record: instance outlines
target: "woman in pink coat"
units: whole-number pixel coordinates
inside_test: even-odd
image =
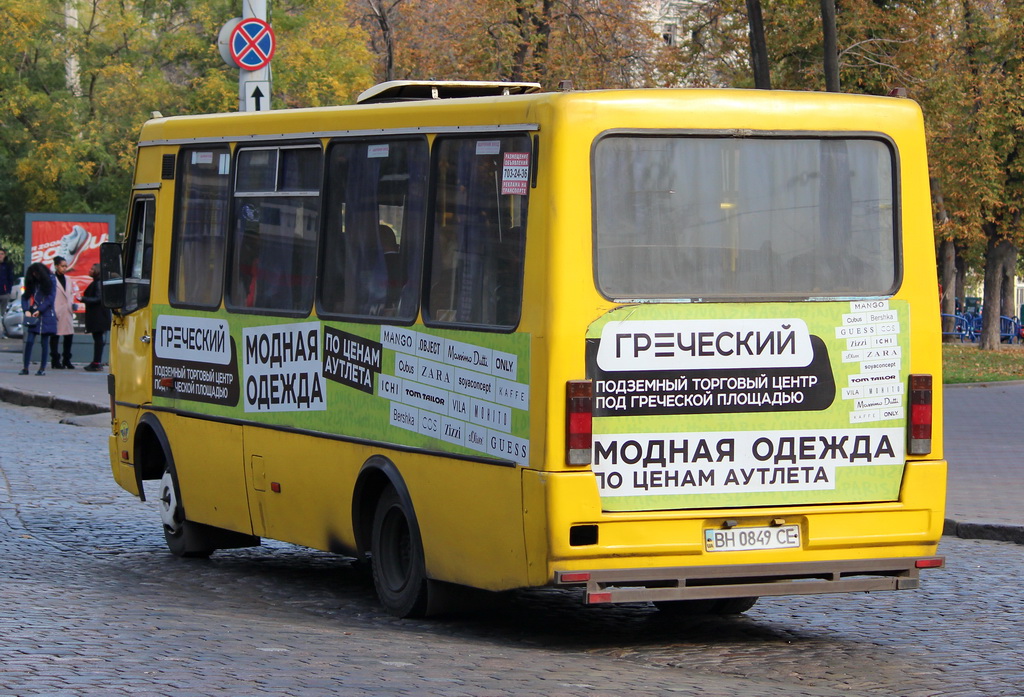
[[[77,284],[70,278],[65,275],[68,265],[67,261],[62,257],[56,256],[53,261],[56,281],[54,309],[57,317],[57,326],[56,333],[50,337],[50,348],[51,366],[55,369],[71,369],[75,367],[71,362],[71,354],[74,331],[73,322],[73,312],[76,308],[75,299],[78,295]],[[58,351],[59,337],[63,337],[63,356]]]

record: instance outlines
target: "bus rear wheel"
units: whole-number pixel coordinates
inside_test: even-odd
[[[205,558],[210,556],[215,548],[204,540],[204,536],[195,524],[187,520],[180,499],[179,489],[173,468],[167,467],[160,481],[158,500],[166,545],[174,556],[189,558]]]
[[[660,611],[672,616],[695,616],[712,614],[726,616],[742,614],[753,607],[758,597],[741,597],[739,598],[711,599],[669,601],[655,601],[655,605]]]
[[[752,608],[757,603],[758,597],[740,597],[738,598],[730,598],[719,600],[713,612],[719,615],[738,615],[744,613]]]
[[[371,564],[375,588],[381,603],[389,613],[398,617],[421,617],[425,615],[428,604],[428,582],[426,575],[422,542],[412,523],[413,513],[393,487],[389,487],[382,495],[377,504],[373,520],[371,544]]]
[[[686,617],[706,615],[714,613],[717,606],[718,601],[714,599],[697,599],[694,600],[655,601],[654,604],[659,611],[671,617]]]

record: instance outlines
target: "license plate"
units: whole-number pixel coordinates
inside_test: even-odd
[[[735,528],[725,529],[705,529],[705,543],[706,551],[711,552],[762,550],[800,547],[800,531],[798,525],[782,525],[784,526]]]

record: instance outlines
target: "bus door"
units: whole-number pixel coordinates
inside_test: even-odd
[[[116,376],[117,401],[137,405],[150,403],[152,399],[152,324],[150,301],[156,197],[153,193],[137,193],[133,198],[125,243],[124,272],[125,302],[117,321],[118,331],[112,332],[111,341],[115,342],[110,351],[111,373]]]

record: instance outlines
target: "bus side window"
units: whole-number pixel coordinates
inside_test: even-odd
[[[526,136],[503,136],[492,138],[444,138],[437,141],[435,204],[429,289],[425,318],[428,324],[462,325],[503,330],[512,329],[520,322],[528,190],[518,188],[519,179],[508,180],[506,162],[529,162],[530,142]]]
[[[239,149],[236,169],[234,230],[232,236],[232,257],[226,302],[230,309],[257,309],[294,315],[307,313],[312,305],[320,203],[321,151],[319,146],[283,146]]]
[[[125,285],[126,299],[123,311],[129,313],[148,306],[150,297],[150,286],[152,270],[154,224],[155,220],[155,199],[151,196],[140,196],[133,201],[131,220],[126,242],[126,252]]]
[[[201,149],[183,150],[179,157],[181,175],[175,219],[172,265],[170,281],[170,297],[173,304],[213,309],[220,305],[224,272],[224,247],[228,232],[231,195],[231,155],[228,147],[207,147]]]
[[[347,317],[412,322],[417,315],[429,152],[424,138],[386,141],[334,142],[328,150],[325,219],[318,311],[325,316],[342,315]]]

